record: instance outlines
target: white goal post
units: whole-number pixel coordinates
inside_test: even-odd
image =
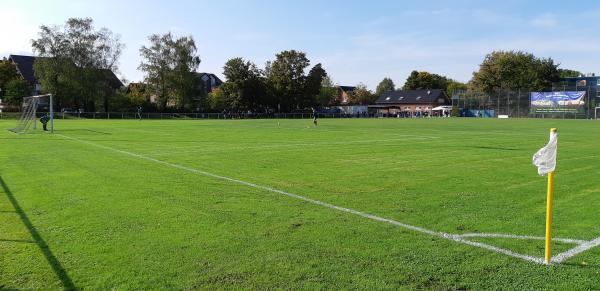
[[[54,120],[53,97],[50,93],[44,95],[40,95],[24,97],[23,96],[22,111],[20,118],[19,118],[15,127],[8,130],[17,133],[23,133],[29,130],[30,128],[37,129],[37,119],[39,115],[41,117],[46,116],[47,120],[47,124],[49,127],[49,132],[54,133]]]
[[[598,117],[598,112],[600,111],[600,107],[595,107],[595,110],[594,119],[596,119],[597,121]]]

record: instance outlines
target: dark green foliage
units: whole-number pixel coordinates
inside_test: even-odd
[[[395,85],[391,78],[387,78],[387,77],[380,82],[376,88],[375,95],[380,96],[383,92],[390,91],[394,91],[395,89]]]
[[[227,80],[225,83],[220,86],[221,90],[211,97],[213,106],[220,107],[221,101],[216,102],[214,98],[222,98],[223,107],[233,110],[244,110],[257,108],[263,104],[266,93],[265,85],[261,70],[253,63],[240,58],[233,58],[226,62],[223,73]]]
[[[565,69],[558,69],[559,74],[561,78],[574,77],[579,77],[583,75],[584,74],[580,72],[575,70]]]
[[[417,72],[419,71],[412,71],[405,83],[403,87],[404,90],[429,89],[441,89],[446,90],[447,87],[450,80],[443,76],[437,74],[433,74],[425,71]]]
[[[5,87],[8,82],[12,80],[20,78],[18,74],[16,66],[11,62],[5,59],[6,60],[0,60],[0,90],[5,91],[6,87]]]
[[[34,74],[46,92],[52,93],[56,98],[56,107],[69,106],[83,108],[87,111],[94,111],[100,108],[109,111],[109,99],[114,95],[119,84],[115,85],[111,75],[106,72],[118,70],[117,64],[124,46],[120,41],[120,37],[113,34],[110,30],[103,28],[96,30],[91,18],[69,18],[64,26],[40,26],[39,38],[32,40],[33,51],[39,56],[34,65]]]
[[[200,59],[197,53],[197,49],[193,36],[174,38],[170,32],[162,35],[156,34],[149,36],[150,45],[140,47],[140,52],[143,59],[139,67],[145,74],[145,81],[152,93],[157,96],[157,104],[159,109],[163,110],[168,107],[173,107],[179,109],[188,109],[194,107],[193,100],[199,98],[199,90],[196,70],[200,63]]]
[[[266,73],[267,83],[275,97],[277,103],[277,107],[282,111],[289,111],[302,108],[301,107],[305,102],[305,83],[306,79],[305,70],[310,63],[305,53],[292,50],[288,51],[284,51],[276,55],[276,59],[271,63],[267,63]]]
[[[32,89],[28,82],[22,79],[18,78],[17,79],[13,79],[9,81],[5,84],[5,88],[3,90],[4,93],[3,102],[14,106],[20,106],[23,100],[23,97],[30,96],[32,91]]]
[[[486,56],[478,71],[473,73],[472,84],[475,90],[486,92],[491,92],[499,90],[546,90],[551,88],[553,82],[557,82],[560,76],[557,66],[551,58],[537,58],[533,54],[520,51],[494,51]]]

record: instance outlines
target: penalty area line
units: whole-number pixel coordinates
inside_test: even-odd
[[[463,244],[510,256],[512,257],[539,264],[543,264],[544,260],[541,258],[520,254],[509,250],[478,242],[469,241],[459,235],[436,231],[408,224],[348,208],[338,206],[296,194],[232,178],[215,174],[189,167],[160,160],[131,152],[126,151],[115,148],[94,143],[81,139],[60,134],[54,134],[69,140],[75,141],[92,146],[148,161],[174,168],[238,184],[279,194],[328,208],[352,214],[372,220],[386,223],[417,232],[449,240]],[[589,247],[569,256],[569,257],[586,250],[592,247]]]

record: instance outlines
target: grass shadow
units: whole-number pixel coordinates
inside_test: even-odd
[[[29,219],[27,215],[20,206],[19,204],[1,176],[0,177],[0,185],[23,223],[28,230],[32,238],[39,248],[48,262],[54,272],[61,282],[65,290],[75,290],[77,289],[61,264],[51,250],[45,241],[38,232]]]

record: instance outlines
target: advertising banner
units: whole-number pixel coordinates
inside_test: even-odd
[[[531,104],[531,109],[533,113],[583,113],[585,110],[585,91],[563,91],[561,92],[531,92],[530,98]]]

